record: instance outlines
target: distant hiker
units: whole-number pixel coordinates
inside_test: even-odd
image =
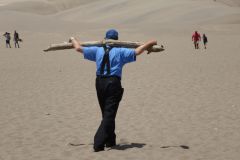
[[[11,38],[10,33],[7,32],[3,35],[6,39],[6,48],[9,48],[7,47],[11,48],[11,46],[10,42]]]
[[[18,47],[19,49],[19,43],[18,43],[20,40],[19,35],[16,31],[15,29],[14,34],[14,38],[15,48],[17,48]]]
[[[207,37],[204,33],[203,35],[202,39],[203,38],[204,47],[206,50],[206,48],[208,41]]]
[[[102,47],[92,46],[94,47],[83,47],[80,42],[73,37],[71,37],[70,40],[77,51],[83,54],[84,58],[88,60],[96,62],[96,87],[97,95],[102,115],[102,120],[100,125],[95,135],[94,140],[94,152],[103,151],[105,147],[112,147],[116,145],[115,122],[115,118],[117,113],[118,107],[122,97],[124,90],[122,87],[121,83],[122,69],[125,64],[136,61],[136,57],[144,52],[149,50],[152,46],[157,44],[156,40],[149,41],[135,49],[131,49],[120,47],[113,47],[106,45]],[[106,32],[105,40],[106,39],[118,40],[118,31],[111,29]]]
[[[196,31],[195,31],[192,36],[192,40],[194,43],[194,45],[195,49],[199,49],[199,41],[201,41],[201,38],[200,34]]]

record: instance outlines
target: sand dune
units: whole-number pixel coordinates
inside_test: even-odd
[[[240,7],[240,1],[238,0],[215,0],[218,1],[224,4],[234,7]]]
[[[110,159],[120,160],[124,159],[139,160],[143,159],[158,160],[239,160],[240,104],[239,96],[240,92],[240,58],[239,54],[240,46],[240,13],[238,0],[154,0],[148,1],[142,0],[29,0],[0,0],[0,101],[0,160],[93,160]],[[72,50],[45,53],[41,51],[51,43],[67,41],[70,36],[79,37],[82,41],[103,39],[105,31],[110,28],[119,29],[120,39],[145,41],[151,39],[156,39],[167,48],[165,52],[139,56],[137,62],[126,66],[123,71],[122,83],[125,89],[125,93],[119,109],[116,121],[116,128],[118,148],[96,154],[92,152],[93,137],[98,126],[101,118],[94,86],[95,74],[95,64],[87,61],[79,54]],[[14,29],[18,31],[23,42],[20,49],[6,49],[3,33],[7,31],[13,33]],[[209,41],[207,50],[200,44],[201,50],[194,50],[190,35],[196,30],[207,34]],[[190,146],[185,150],[181,145]]]
[[[96,22],[100,23],[102,22],[106,23],[131,24],[141,25],[143,23],[151,25],[161,23],[159,24],[173,23],[196,24],[208,22],[212,20],[220,18],[222,16],[232,15],[235,14],[239,14],[239,8],[234,9],[217,3],[206,1],[202,2],[191,1],[187,0],[168,2],[170,1],[163,0],[159,1],[159,0],[152,1],[152,3],[147,3],[143,0],[133,1],[129,1],[124,0],[120,1],[115,1],[101,6],[101,2],[97,3],[93,3],[88,5],[77,8],[74,10],[65,12],[58,17],[65,20],[74,21],[82,21],[84,18],[84,22]],[[237,21],[240,19],[236,17]],[[124,16],[127,14],[129,16]],[[89,16],[92,18],[87,18]]]
[[[14,11],[27,12],[37,14],[42,14],[44,15],[49,14],[53,14],[59,12],[82,5],[86,4],[87,3],[91,3],[95,1],[79,0],[81,1],[75,0],[34,0],[24,1],[18,0],[14,0],[12,1],[4,1],[0,2],[2,11],[3,10],[10,10]]]
[[[100,25],[108,24],[123,25],[142,25],[147,24],[151,25],[170,24],[178,24],[193,25],[213,23],[228,23],[227,21],[222,20],[222,16],[226,20],[228,16],[231,19],[229,23],[233,24],[239,24],[240,19],[238,15],[240,14],[239,8],[230,7],[214,1],[200,1],[184,0],[180,1],[154,0],[150,3],[147,3],[143,0],[137,0],[129,1],[125,0],[113,1],[106,0],[94,1],[88,1],[84,0],[78,1],[70,0],[72,1],[53,1],[55,0],[43,1],[36,0],[34,1],[15,1],[4,6],[0,7],[1,11],[11,11],[24,12],[38,14],[45,14],[44,18],[48,15],[55,20],[76,22],[80,23],[90,23]],[[12,17],[19,17],[17,15]],[[237,4],[237,0],[234,4]]]

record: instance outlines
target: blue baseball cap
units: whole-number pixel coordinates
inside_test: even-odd
[[[115,29],[111,29],[107,31],[106,34],[105,39],[109,39],[118,40],[118,33]]]

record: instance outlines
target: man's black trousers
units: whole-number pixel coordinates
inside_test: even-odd
[[[94,147],[95,151],[99,151],[104,149],[104,146],[109,147],[116,145],[115,124],[115,118],[117,113],[118,107],[122,97],[123,93],[123,89],[121,85],[121,81],[120,78],[116,77],[102,77],[98,76],[96,79],[96,85],[97,95],[102,114],[102,120],[100,125],[95,135],[94,140]]]

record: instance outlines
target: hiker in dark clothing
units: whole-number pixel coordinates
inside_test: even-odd
[[[152,46],[157,44],[156,40],[149,41],[135,49],[131,49],[120,47],[111,47],[107,45],[103,47],[95,47],[97,46],[89,47],[83,47],[73,36],[70,39],[74,47],[78,52],[82,53],[85,59],[96,62],[96,69],[97,67],[96,76],[96,87],[97,95],[102,115],[102,120],[100,125],[94,137],[94,152],[103,151],[105,147],[112,147],[116,145],[115,123],[115,119],[117,112],[119,104],[123,95],[124,90],[122,87],[121,83],[122,69],[125,64],[136,61],[136,56],[137,56],[150,49]],[[105,40],[106,39],[118,40],[118,32],[112,29],[106,32]]]
[[[19,45],[18,41],[19,42],[20,41],[19,36],[19,35],[16,31],[16,29],[14,33],[14,38],[15,48],[18,48],[16,47],[20,48]]]
[[[204,33],[203,35],[202,39],[203,38],[204,47],[206,50],[206,48],[208,41],[207,37]]]
[[[3,35],[6,39],[6,48],[9,48],[7,47],[11,48],[11,46],[10,42],[11,38],[10,33],[7,32]]]

